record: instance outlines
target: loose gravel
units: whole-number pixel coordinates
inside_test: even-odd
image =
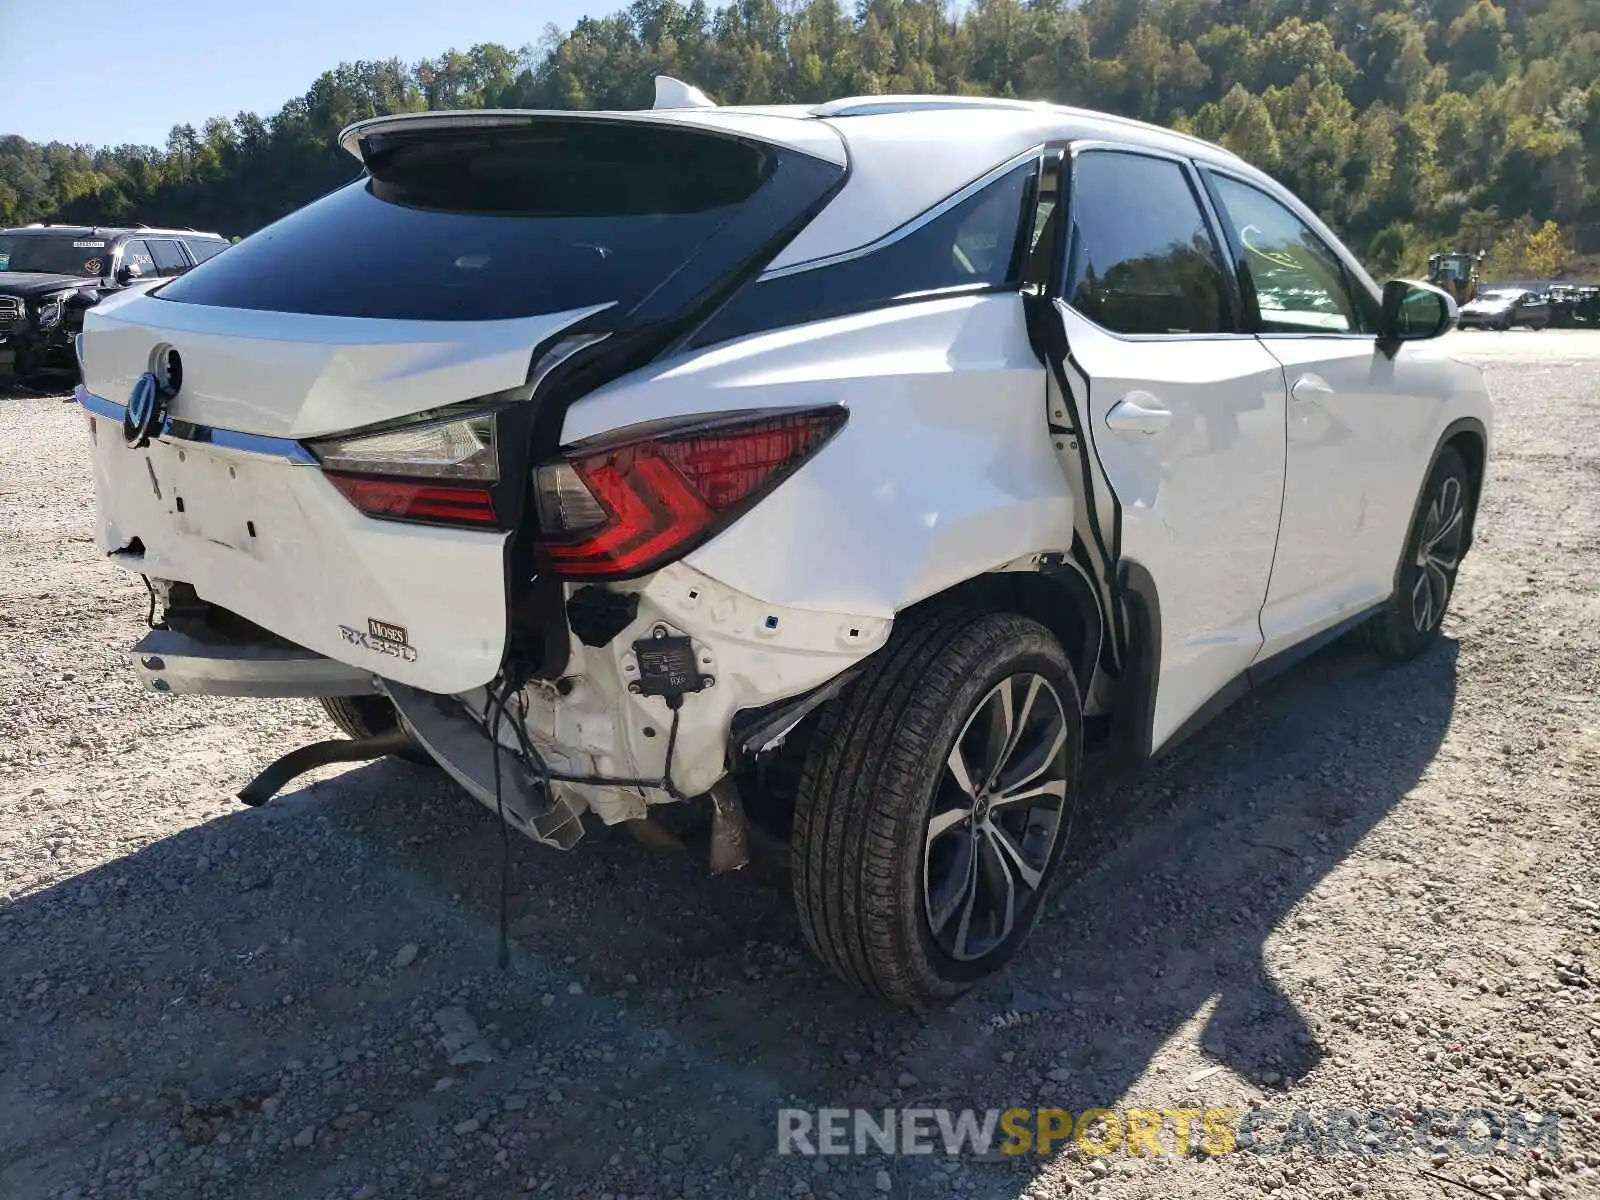
[[[659,1197],[784,1196],[1423,1197],[1600,1196],[1600,821],[1600,336],[1451,335],[1460,353],[1486,361],[1499,432],[1478,532],[1441,645],[1412,665],[1387,669],[1347,642],[1330,647],[1237,706],[1130,785],[1096,793],[1049,914],[1013,970],[924,1021],[850,994],[803,957],[780,863],[712,879],[695,856],[652,851],[602,829],[567,856],[518,842],[511,853],[513,964],[495,968],[498,831],[491,816],[427,769],[391,762],[320,771],[262,810],[244,810],[231,796],[267,760],[332,732],[314,704],[163,697],[138,690],[123,651],[141,635],[147,594],[95,552],[84,424],[74,405],[30,396],[0,400],[0,1197]],[[1561,1146],[1487,1157],[1310,1153],[1094,1157],[1073,1146],[1044,1159],[794,1158],[774,1154],[777,1109],[847,1106],[1401,1109],[1484,1107],[1560,1114]]]

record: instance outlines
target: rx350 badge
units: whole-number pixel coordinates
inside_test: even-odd
[[[339,626],[341,637],[348,644],[360,646],[365,649],[410,663],[417,661],[417,651],[409,644],[407,630],[401,626],[369,617],[366,630],[343,625]]]

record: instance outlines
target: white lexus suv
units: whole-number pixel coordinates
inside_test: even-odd
[[[1131,121],[1041,103],[882,96],[805,107],[721,108],[668,79],[649,112],[426,112],[361,121],[340,136],[362,176],[169,284],[92,309],[80,347],[104,551],[151,584],[154,631],[134,649],[138,671],[161,692],[318,697],[350,738],[311,746],[271,766],[241,797],[259,803],[309,765],[398,754],[435,762],[520,833],[568,849],[594,821],[658,833],[652,806],[694,799],[710,814],[713,869],[743,864],[748,820],[785,822],[801,928],[819,958],[852,984],[914,1007],[949,997],[1012,957],[1032,926],[1069,835],[1084,745],[1131,764],[1157,753],[1276,668],[1362,622],[1382,654],[1407,658],[1435,640],[1473,527],[1491,411],[1480,373],[1446,353],[1454,302],[1420,282],[1375,283],[1318,218],[1273,180],[1216,146]]]

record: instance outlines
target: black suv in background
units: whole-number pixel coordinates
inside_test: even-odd
[[[26,380],[53,374],[76,375],[73,341],[82,326],[83,311],[97,303],[102,295],[139,281],[180,275],[228,248],[229,242],[217,234],[188,230],[37,225],[0,230],[0,385],[14,378]]]

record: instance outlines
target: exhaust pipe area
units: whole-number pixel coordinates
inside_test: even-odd
[[[293,779],[317,767],[334,763],[367,761],[403,752],[412,745],[404,728],[397,728],[381,734],[360,740],[336,739],[312,744],[286,754],[268,766],[236,795],[243,804],[255,807],[265,804]]]

